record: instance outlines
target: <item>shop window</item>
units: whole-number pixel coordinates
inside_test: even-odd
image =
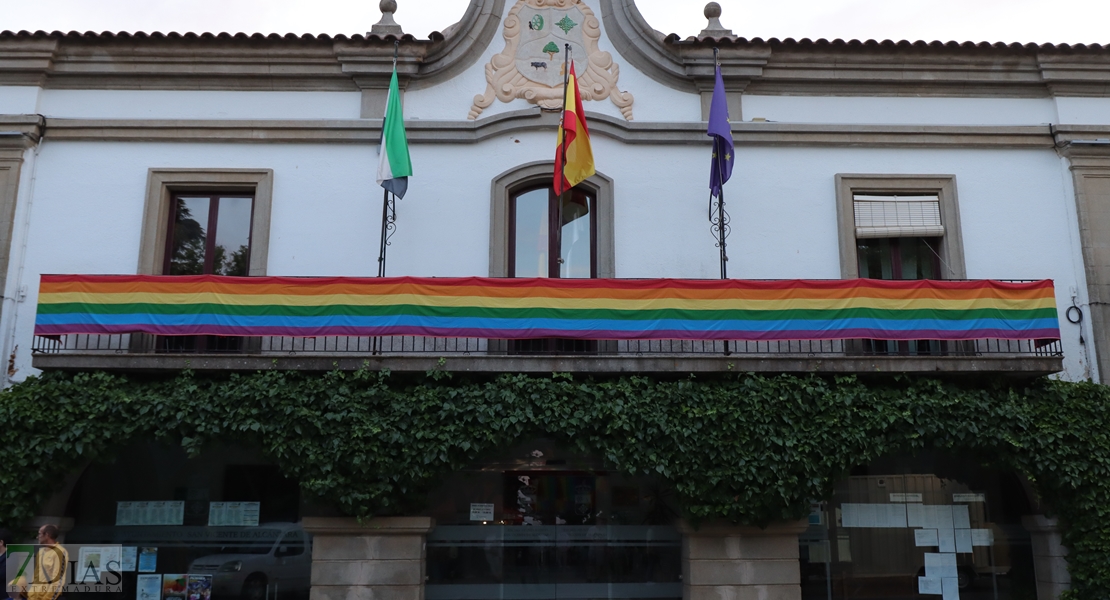
[[[1036,597],[1030,534],[1021,525],[1021,516],[1035,512],[1027,488],[1017,474],[980,467],[970,459],[926,452],[918,456],[886,459],[853,470],[853,475],[837,484],[830,500],[813,504],[807,531],[799,539],[803,600],[955,598],[966,600],[1022,600]]]
[[[681,536],[677,528],[673,492],[652,477],[631,477],[605,470],[601,460],[570,454],[549,440],[535,440],[449,477],[430,496],[426,515],[435,518],[436,526],[427,539],[428,600],[516,598],[681,598]]]
[[[100,594],[106,600],[135,600],[141,576],[157,576],[171,591],[186,600],[185,587],[210,585],[212,598],[251,600],[307,600],[310,589],[312,539],[300,528],[303,515],[329,514],[329,510],[302,503],[298,483],[283,476],[279,469],[251,449],[232,445],[215,445],[205,448],[197,457],[189,457],[182,448],[141,443],[119,452],[112,462],[89,465],[81,475],[68,499],[66,515],[74,524],[66,534],[65,543],[85,546],[118,545],[135,559],[132,568],[123,572],[123,592]]]

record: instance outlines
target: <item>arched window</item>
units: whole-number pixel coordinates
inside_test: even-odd
[[[492,181],[489,276],[495,277],[615,278],[614,235],[614,186],[612,180],[602,174],[596,174],[559,199],[551,189],[554,166],[549,160],[521,165],[500,175]]]

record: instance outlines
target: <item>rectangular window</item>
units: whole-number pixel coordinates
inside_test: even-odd
[[[172,199],[171,216],[163,273],[167,275],[197,275],[208,274],[238,276],[249,276],[253,196],[226,196],[222,195],[200,196],[195,194],[175,195]]]
[[[172,193],[164,257],[163,274],[175,276],[200,275],[248,276],[250,271],[251,238],[254,200],[252,194]],[[243,338],[216,336],[187,336],[183,337],[160,337],[156,346],[162,352],[237,352],[243,349]]]
[[[944,229],[941,219],[938,196],[932,195],[887,195],[855,194],[853,200],[856,228],[858,272],[860,278],[891,280],[941,279],[941,259],[939,251]],[[945,350],[944,343],[936,340],[895,341],[885,340],[863,340],[863,350],[868,353],[921,355],[940,354]]]

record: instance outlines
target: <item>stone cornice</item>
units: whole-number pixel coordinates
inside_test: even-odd
[[[32,147],[38,143],[44,127],[44,119],[37,115],[0,115],[0,150],[7,151],[20,151]]]
[[[428,40],[418,40],[411,36],[345,36],[213,34],[105,34],[0,32],[0,85],[30,85],[50,88],[99,89],[346,91],[387,87],[392,68],[394,48],[398,48],[398,70],[403,85],[428,86],[457,74],[476,62],[498,29],[505,0],[472,0],[463,19],[443,33],[434,32]]]
[[[1110,48],[1099,45],[993,44],[725,38],[682,39],[653,30],[637,9],[634,0],[597,0],[607,33],[622,59],[663,85],[691,93],[705,93],[712,85],[714,47],[718,48],[727,90],[752,94],[1011,97],[1110,96]],[[32,85],[53,88],[112,89],[301,90],[348,91],[385,88],[391,70],[394,45],[399,42],[399,69],[403,85],[413,89],[439,84],[475,64],[497,34],[507,0],[471,0],[462,21],[424,41],[406,36],[320,36],[221,34],[0,33],[0,85]]]
[[[380,137],[381,120],[117,120],[51,118],[46,120],[46,139],[76,141],[128,141],[290,143],[377,143]],[[990,147],[1052,149],[1056,144],[1050,126],[924,126],[902,125],[831,125],[735,122],[732,130],[737,145],[762,146],[957,147],[967,148]],[[558,115],[527,108],[474,121],[408,121],[406,127],[410,143],[472,144],[503,135],[532,131],[555,132]],[[587,112],[591,133],[631,144],[650,144],[705,145],[709,143],[703,123],[628,122],[611,116]]]

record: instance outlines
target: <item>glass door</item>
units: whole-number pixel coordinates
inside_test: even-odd
[[[593,195],[579,189],[573,189],[557,197],[550,186],[528,190],[511,196],[510,204],[509,277],[540,277],[585,279],[597,277],[596,242],[596,200]],[[510,351],[516,353],[588,353],[597,351],[597,341],[546,338],[530,340],[514,340],[509,344]]]

